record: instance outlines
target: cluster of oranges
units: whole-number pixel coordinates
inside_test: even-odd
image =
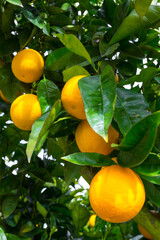
[[[44,61],[41,55],[36,51],[32,49],[25,49],[17,53],[17,55],[13,58],[11,67],[12,71],[16,78],[22,82],[27,83],[32,83],[38,80],[41,76],[43,72],[44,68]],[[37,96],[33,94],[23,94],[15,99],[11,105],[10,111],[10,115],[13,122],[17,127],[23,130],[31,130],[32,126],[36,119],[40,117],[41,115],[41,109],[39,101]]]
[[[94,177],[90,185],[89,193],[89,197],[90,203],[94,211],[101,219],[114,223],[120,223],[128,221],[135,217],[139,212],[143,206],[145,201],[145,191],[143,183],[138,175],[134,171],[129,168],[123,168],[117,164],[109,166],[103,167]],[[67,112],[74,117],[82,120],[76,130],[75,136],[76,142],[81,152],[93,152],[108,155],[114,150],[111,146],[112,143],[117,143],[119,138],[119,133],[110,125],[108,132],[108,142],[107,142],[93,130],[89,124],[86,119],[85,111],[80,91],[78,85],[78,81],[86,76],[80,75],[82,76],[76,76],[67,81],[62,90],[61,99],[64,107]]]

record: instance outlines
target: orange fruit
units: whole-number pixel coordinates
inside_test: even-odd
[[[115,75],[115,80],[117,84],[119,81],[119,77],[117,73]]]
[[[140,232],[145,238],[150,240],[154,240],[152,236],[140,225],[138,223],[138,228]]]
[[[61,97],[62,103],[65,110],[72,116],[79,119],[86,119],[86,118],[83,101],[82,99],[80,90],[78,86],[78,81],[82,78],[87,76],[83,75],[79,75],[73,77],[65,83],[65,84],[62,90]]]
[[[41,76],[43,72],[44,68],[44,61],[40,53],[35,50],[31,49],[25,49],[20,51],[19,51],[15,57],[13,58],[11,67],[12,69],[12,71],[16,78],[23,82],[28,83],[32,83],[39,79]]]
[[[88,120],[83,120],[78,126],[76,130],[75,137],[77,145],[81,152],[93,152],[102,154],[107,155],[111,153],[114,149],[111,146],[112,143],[116,143],[118,142],[119,134],[110,124],[110,126],[108,130],[108,142],[107,142],[99,135],[93,130],[87,121]]]
[[[0,97],[4,100],[2,101],[6,101],[5,102],[10,104],[11,103],[3,94],[1,90],[0,91]]]
[[[135,217],[139,212],[143,206],[145,201],[145,191],[143,183],[139,176],[135,172],[129,168],[124,168],[118,165],[112,165],[103,168],[95,175],[91,182],[89,193],[89,197],[90,203],[95,213],[102,219],[109,222],[114,223],[120,223],[128,221]]]
[[[90,216],[89,221],[89,225],[90,227],[94,227],[95,226],[96,218],[96,216],[98,215],[94,214]]]
[[[36,119],[40,117],[41,115],[41,109],[39,101],[37,96],[32,94],[24,94],[26,95],[22,95],[16,98],[13,102],[10,109],[10,115],[13,122],[17,127],[23,130],[31,130],[32,126]]]

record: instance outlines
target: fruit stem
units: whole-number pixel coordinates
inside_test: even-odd
[[[160,220],[156,217],[145,207],[143,207],[141,211],[139,213],[133,220],[138,224],[145,228],[147,231],[148,232],[153,236],[153,239],[158,240],[160,240]]]

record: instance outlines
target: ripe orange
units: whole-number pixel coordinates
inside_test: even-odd
[[[23,130],[31,130],[32,126],[36,119],[40,117],[41,115],[41,109],[39,101],[37,96],[32,94],[24,94],[26,95],[22,95],[16,98],[13,102],[10,109],[10,115],[13,122],[17,127]]]
[[[107,155],[111,153],[114,149],[109,146],[113,143],[118,143],[119,133],[110,125],[108,132],[108,142],[105,142],[105,140],[93,130],[89,124],[86,120],[83,120],[78,126],[76,130],[75,137],[77,145],[81,152],[93,152],[102,154]]]
[[[145,238],[150,240],[154,240],[152,236],[140,225],[138,223],[138,228],[140,232]]]
[[[124,168],[118,165],[112,165],[103,168],[96,174],[92,180],[89,191],[89,197],[90,203],[95,213],[102,219],[109,222],[114,223],[120,223],[128,221],[135,217],[139,212],[143,206],[145,199],[145,191],[143,183],[138,175],[132,170],[128,168]]]
[[[0,97],[4,100],[2,101],[6,101],[5,102],[10,104],[11,103],[3,94],[1,90],[0,91]]]
[[[23,82],[28,83],[32,83],[40,78],[43,72],[44,68],[44,61],[40,53],[35,50],[31,49],[25,49],[17,53],[17,55],[13,58],[11,68],[12,66],[12,71],[16,78]]]
[[[96,218],[96,216],[98,215],[94,214],[90,216],[89,221],[89,225],[90,227],[94,227],[95,226]]]
[[[73,77],[67,81],[62,90],[61,97],[62,103],[64,108],[70,115],[79,119],[86,119],[86,118],[83,101],[82,99],[80,90],[78,86],[78,81],[82,78],[86,76],[84,75],[80,75]]]

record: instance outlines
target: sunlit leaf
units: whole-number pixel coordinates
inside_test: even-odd
[[[63,81],[65,82],[69,80],[71,78],[78,75],[83,75],[90,76],[89,72],[84,68],[78,65],[76,65],[72,67],[67,69],[62,72],[63,74]]]
[[[107,166],[115,164],[114,161],[110,158],[104,155],[96,153],[87,153],[77,152],[79,153],[74,153],[67,156],[62,157],[62,159],[75,164],[82,165],[87,165],[99,167],[97,166]]]
[[[104,138],[105,141],[107,141],[108,135],[108,129],[111,123],[112,119],[113,113],[116,97],[116,86],[113,69],[108,65],[103,71],[101,75],[102,76],[97,75],[95,76],[82,78],[79,82],[79,86],[84,104],[85,108],[85,111],[87,119],[90,125],[94,130],[97,133]]]
[[[67,48],[71,51],[83,57],[89,61],[91,65],[92,64],[93,66],[93,63],[89,54],[84,46],[76,36],[72,34],[56,34],[56,35],[65,46]]]
[[[134,10],[125,18],[116,32],[113,36],[109,43],[109,45],[111,45],[129,36],[129,35],[138,33],[145,28],[148,27],[155,22],[157,22],[160,18],[160,6],[150,6],[147,12],[143,18],[140,18],[136,11]]]
[[[15,5],[22,7],[23,7],[23,6],[20,0],[8,0],[6,1],[12,4]]]
[[[140,17],[143,17],[146,13],[152,1],[153,0],[136,0],[135,5],[135,9],[137,13],[138,13]]]
[[[53,122],[59,112],[61,107],[61,103],[60,100],[57,100],[57,101],[52,108],[50,112],[48,112],[40,117],[40,118],[36,120],[32,127],[32,129],[27,146],[26,152],[28,159],[29,163],[30,162],[32,155],[36,147],[37,151],[38,151],[43,144],[48,134],[48,129]]]

